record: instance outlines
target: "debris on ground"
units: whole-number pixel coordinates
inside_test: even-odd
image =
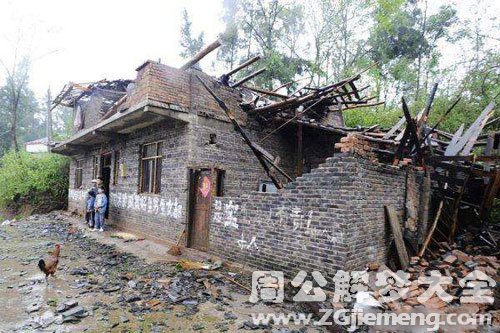
[[[145,238],[138,237],[137,235],[131,233],[123,232],[114,232],[109,236],[113,238],[118,238],[124,240],[125,242],[140,241],[144,240]]]
[[[0,331],[29,331],[38,330],[61,331],[82,331],[86,330],[103,331],[140,331],[147,327],[150,332],[195,330],[201,332],[230,332],[253,329],[262,331],[269,328],[253,327],[250,316],[252,304],[248,303],[249,292],[238,285],[250,284],[248,275],[227,271],[222,261],[215,259],[205,263],[185,259],[177,263],[147,263],[142,259],[130,253],[121,251],[114,245],[103,244],[84,233],[84,227],[68,232],[79,223],[64,213],[55,212],[45,215],[35,215],[19,220],[12,228],[4,229],[6,234],[12,239],[8,242],[0,242],[0,304],[5,317],[0,324]],[[56,243],[64,246],[55,276],[46,283],[43,274],[38,269],[37,264],[41,254],[52,251]],[[284,304],[266,310],[280,312],[301,310],[297,304]]]

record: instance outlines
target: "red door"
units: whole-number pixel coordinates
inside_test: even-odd
[[[194,173],[194,189],[195,193],[192,197],[194,201],[193,206],[191,227],[190,244],[191,247],[202,250],[208,250],[209,246],[209,228],[210,212],[212,193],[212,173],[210,169],[203,169]]]

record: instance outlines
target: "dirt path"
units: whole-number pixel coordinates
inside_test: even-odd
[[[107,237],[106,233],[91,236],[70,224],[76,221],[62,212],[36,216],[0,227],[0,332],[20,331],[77,332],[235,332],[252,330],[258,332],[321,332],[315,329],[293,326],[286,328],[276,326],[270,327],[252,325],[250,313],[282,312],[299,311],[294,303],[272,307],[248,302],[248,295],[238,287],[221,278],[221,274],[234,274],[225,269],[215,271],[201,270],[184,270],[164,254],[165,248],[148,241],[128,243]],[[55,278],[50,278],[47,285],[37,266],[38,260],[47,256],[57,242],[63,245],[59,267]],[[200,259],[200,254],[190,253],[192,257]],[[160,258],[168,258],[162,263],[157,263]]]

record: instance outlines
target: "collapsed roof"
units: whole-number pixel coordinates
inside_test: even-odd
[[[56,97],[53,102],[53,108],[58,105],[69,107],[75,107],[79,103],[85,103],[89,101],[92,96],[98,95],[102,97],[102,103],[100,107],[101,113],[105,114],[115,103],[126,95],[127,87],[134,81],[121,79],[112,81],[104,79],[99,81],[88,83],[78,83],[70,82],[64,86],[60,93]]]

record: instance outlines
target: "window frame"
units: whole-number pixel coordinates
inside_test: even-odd
[[[119,150],[115,150],[114,153],[113,175],[113,185],[118,185],[119,181],[119,172],[121,156],[121,151]]]
[[[162,152],[163,146],[163,140],[146,143],[141,145],[140,151],[139,166],[140,171],[138,192],[140,194],[161,194],[161,172],[163,156]],[[146,190],[145,186],[144,181],[145,172],[144,174],[145,164],[150,161],[152,161],[152,166],[149,172],[150,174],[150,184]],[[154,145],[156,148],[156,154],[151,156],[145,156],[146,148]]]
[[[83,159],[79,159],[75,160],[75,176],[74,187],[75,189],[79,189],[83,184]]]
[[[97,179],[99,175],[100,161],[100,156],[98,155],[94,155],[92,161],[93,166],[92,167],[92,180]]]

